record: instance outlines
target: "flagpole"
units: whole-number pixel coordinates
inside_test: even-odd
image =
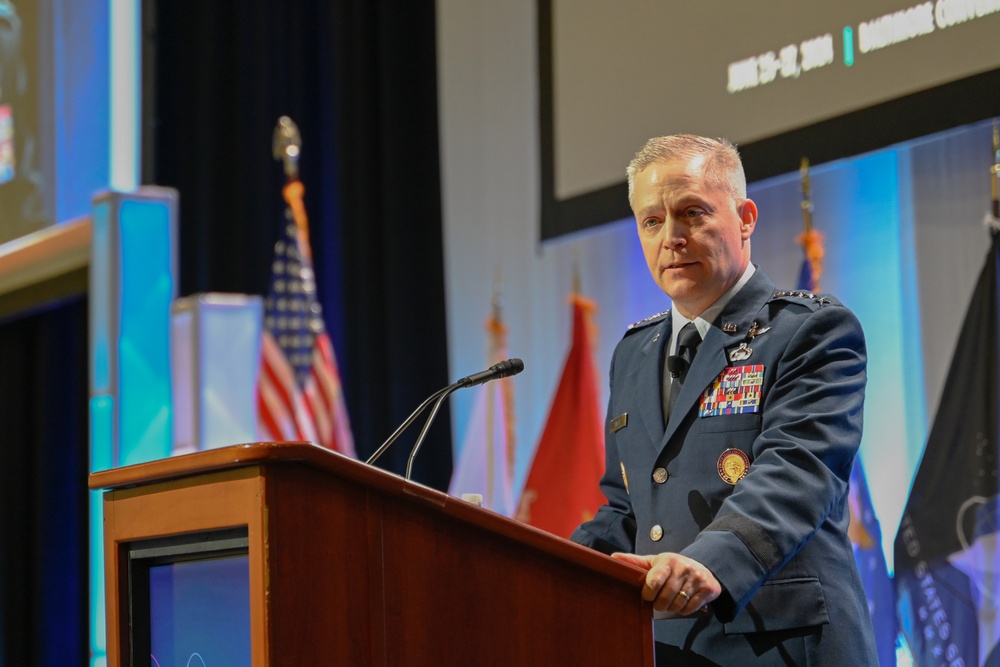
[[[1000,131],[997,120],[994,120],[992,131],[992,143],[994,158],[994,164],[990,167],[991,181],[991,190],[992,206],[991,211],[994,221],[1000,220],[1000,187],[998,187],[998,178],[1000,178]]]
[[[803,217],[804,231],[807,236],[812,230],[812,218],[813,204],[811,200],[811,186],[809,174],[809,161],[807,157],[802,157],[800,164],[800,173],[802,197],[801,206]]]
[[[503,414],[498,416],[494,412],[495,402],[489,400],[487,404],[488,414],[487,438],[492,442],[494,431],[492,420],[502,416],[504,420],[505,436],[502,443],[505,449],[504,456],[505,471],[502,478],[508,487],[513,477],[515,465],[516,441],[514,426],[513,381],[503,381],[491,390],[499,391]],[[489,360],[491,364],[507,357],[507,330],[502,318],[503,296],[503,277],[502,264],[498,262],[495,270],[493,294],[491,302],[492,318],[487,327],[490,341]],[[488,475],[488,484],[492,485],[494,476]],[[495,490],[489,489],[491,498],[495,497]],[[488,456],[487,461],[494,460]]]
[[[580,249],[578,244],[573,245],[572,275],[571,280],[572,280],[571,293],[574,295],[580,295],[582,292],[582,281],[580,267]]]
[[[290,182],[299,180],[298,163],[301,150],[301,136],[297,125],[287,116],[281,116],[278,121],[273,134],[272,143],[273,158],[282,162],[286,178]]]
[[[498,323],[502,321],[502,316],[503,294],[502,296],[503,284],[502,265],[499,261],[495,266],[491,304],[491,314],[494,323]],[[495,363],[494,359],[488,358],[489,363]],[[494,350],[490,349],[487,354],[492,355]],[[492,327],[489,327],[489,332],[492,333]]]
[[[299,177],[298,163],[301,152],[301,137],[297,124],[287,116],[281,116],[278,121],[272,139],[272,150],[275,159],[282,162],[286,178],[286,183],[282,191],[283,197],[290,209],[298,231],[299,246],[305,261],[311,266],[312,258],[308,219],[304,204],[304,186]]]
[[[811,182],[809,172],[809,161],[807,157],[802,157],[800,165],[800,173],[802,200],[800,204],[803,216],[803,232],[798,239],[804,250],[811,275],[809,290],[816,292],[820,290],[820,278],[822,273],[823,243],[822,235],[814,229],[812,220],[813,204],[811,197]]]

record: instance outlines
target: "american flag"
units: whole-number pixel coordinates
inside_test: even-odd
[[[258,383],[258,429],[260,439],[269,441],[306,440],[356,458],[355,450],[333,347],[324,325],[322,310],[317,298],[302,197],[302,182],[294,181],[286,185],[283,193],[287,204],[283,233],[276,243],[269,290],[265,303],[261,365]]]

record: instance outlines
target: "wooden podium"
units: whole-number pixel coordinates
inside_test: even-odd
[[[130,593],[129,548],[151,540],[230,529],[244,529],[249,566],[250,650],[254,667],[324,665],[613,665],[653,666],[652,607],[639,596],[645,573],[593,551],[389,473],[306,443],[259,443],[222,448],[91,474],[90,488],[103,489],[108,665],[131,665],[133,625],[142,615]]]

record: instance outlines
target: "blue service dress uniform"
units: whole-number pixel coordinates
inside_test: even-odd
[[[867,357],[863,332],[855,315],[830,295],[779,291],[759,267],[744,287],[734,295],[704,337],[665,427],[661,408],[664,350],[671,333],[671,318],[664,313],[632,327],[617,346],[611,366],[611,391],[606,424],[606,469],[600,484],[607,500],[593,519],[576,528],[572,540],[607,553],[617,551],[647,554],[678,552],[707,566],[724,589],[705,615],[654,621],[657,642],[671,646],[672,665],[878,665],[866,599],[849,540],[848,482],[861,437]]]

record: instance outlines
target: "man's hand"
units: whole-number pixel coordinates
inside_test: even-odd
[[[612,554],[613,558],[646,569],[647,574],[642,596],[644,600],[653,602],[654,607],[657,611],[666,612],[668,616],[687,616],[700,611],[721,594],[721,585],[711,572],[699,562],[679,554],[666,552],[655,555],[639,555],[623,553]]]

